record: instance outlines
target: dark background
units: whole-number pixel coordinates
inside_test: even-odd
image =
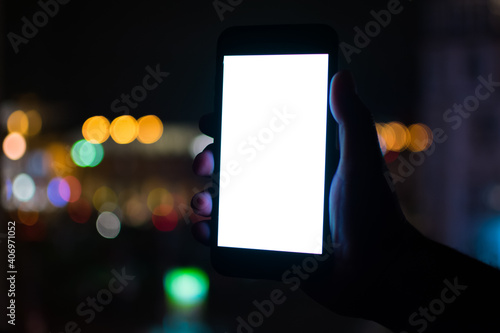
[[[136,118],[154,113],[164,122],[167,133],[169,124],[184,126],[196,132],[199,116],[212,111],[214,94],[215,52],[217,37],[225,28],[237,25],[323,23],[335,28],[341,41],[354,45],[355,26],[362,28],[373,19],[369,11],[386,9],[389,1],[263,0],[244,0],[220,20],[211,1],[112,1],[94,2],[73,0],[59,8],[59,12],[26,44],[21,44],[17,55],[6,37],[9,32],[20,34],[23,15],[30,19],[40,8],[36,1],[10,0],[1,4],[1,76],[0,95],[4,106],[13,103],[36,105],[42,114],[43,126],[38,142],[28,141],[28,148],[58,139],[71,146],[88,116],[102,115],[111,120],[120,114],[113,112],[110,103],[142,82],[146,67],[160,65],[161,70],[171,74],[130,114]],[[62,332],[67,321],[75,320],[84,332],[236,332],[238,315],[244,317],[255,310],[252,300],[266,300],[273,289],[284,287],[278,283],[220,277],[209,266],[208,249],[192,240],[189,224],[182,221],[173,232],[159,232],[149,222],[139,228],[124,226],[116,240],[102,239],[95,230],[96,211],[86,224],[76,224],[62,211],[41,214],[35,226],[18,225],[17,263],[22,269],[18,276],[17,315],[19,332]],[[360,97],[372,111],[377,122],[399,121],[405,124],[424,122],[431,128],[442,126],[441,116],[446,109],[473,93],[478,75],[500,77],[499,65],[486,59],[498,59],[497,19],[498,1],[402,1],[403,11],[349,62],[339,53],[339,68],[352,70]],[[495,150],[500,141],[487,136],[486,141],[494,141],[486,152],[477,152],[482,143],[471,140],[477,133],[498,132],[498,95],[482,109],[489,116],[450,134],[450,139],[403,183],[396,187],[409,220],[428,236],[496,265],[498,253],[491,250],[499,240],[495,235],[482,254],[477,251],[481,228],[498,215],[498,211],[488,205],[491,189],[500,181]],[[191,174],[191,156],[159,154],[145,158],[135,151],[110,147],[111,152],[99,167],[83,173],[89,182],[138,187],[151,175],[179,189],[182,204],[188,203],[195,187],[202,187],[205,181]],[[376,324],[332,314],[299,292],[287,293],[287,301],[254,332],[386,332]],[[207,302],[191,322],[198,322],[203,328],[165,328],[175,315],[165,304],[162,283],[163,272],[177,266],[198,266],[208,273],[211,283]],[[112,276],[111,271],[124,267],[137,278],[87,326],[75,312],[77,305],[106,286]],[[17,219],[15,210],[0,210],[1,222]],[[4,123],[8,114],[2,112],[2,139],[7,133]],[[390,164],[391,171],[398,172],[399,160]],[[7,169],[9,161],[2,155],[2,169]],[[465,196],[450,196],[449,193],[470,193]],[[2,318],[0,328],[10,329]],[[456,220],[457,208],[464,209]],[[408,158],[408,152],[403,152],[400,157]]]

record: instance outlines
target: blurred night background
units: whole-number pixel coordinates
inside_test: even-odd
[[[256,308],[252,302],[266,300],[273,289],[288,290],[277,282],[224,278],[211,269],[208,249],[191,238],[190,225],[200,220],[188,207],[192,195],[206,186],[206,180],[191,173],[192,158],[210,141],[198,129],[198,117],[213,110],[216,40],[226,27],[238,25],[323,23],[335,28],[341,41],[355,47],[356,26],[364,32],[368,22],[375,20],[372,11],[386,10],[390,1],[261,0],[215,1],[230,8],[219,16],[212,0],[172,1],[99,1],[10,0],[0,2],[0,133],[2,142],[1,171],[0,246],[6,248],[7,221],[16,220],[16,329],[20,332],[166,332],[237,332],[238,316],[246,319]],[[348,57],[339,50],[339,67],[352,70],[360,97],[375,115],[381,146],[396,182],[395,186],[408,219],[426,235],[495,266],[500,266],[500,158],[496,151],[500,144],[500,93],[482,87],[483,100],[474,99],[477,86],[486,80],[500,81],[500,0],[401,1],[401,13],[392,15],[390,23],[374,32],[365,45]],[[286,292],[287,300],[253,332],[388,332],[375,323],[339,316],[321,307],[301,292]],[[5,278],[0,279],[0,307],[7,307]],[[465,112],[448,111],[456,104],[465,104]],[[3,317],[0,331],[12,330]],[[0,269],[7,272],[6,260],[1,259]],[[433,137],[441,128],[440,141]]]

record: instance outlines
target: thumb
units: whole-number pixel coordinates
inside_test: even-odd
[[[374,122],[371,113],[363,104],[356,93],[354,81],[352,75],[349,71],[341,71],[336,74],[332,80],[330,90],[330,104],[333,116],[339,125],[339,135],[341,155],[339,168],[345,172],[365,171],[372,168],[376,165],[383,166],[383,161]]]

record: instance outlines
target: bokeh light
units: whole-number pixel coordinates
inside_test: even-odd
[[[433,136],[432,132],[429,127],[424,124],[418,123],[419,124],[414,124],[409,127],[409,131],[411,136],[411,140],[408,149],[414,152],[424,151],[429,148],[433,140]]]
[[[173,306],[184,307],[190,307],[202,304],[207,298],[209,287],[209,280],[207,274],[201,269],[193,267],[189,267],[187,268],[179,268],[172,270],[165,275],[164,282],[164,287],[167,298]]]
[[[26,225],[31,226],[37,223],[38,222],[39,214],[37,211],[29,210],[27,210],[20,208],[18,210],[18,217],[20,221],[21,222]]]
[[[127,216],[129,224],[133,226],[139,226],[144,224],[148,220],[151,215],[151,213],[148,209],[147,205],[142,201],[139,195],[134,195],[126,201],[125,208],[125,215]]]
[[[26,113],[26,114],[28,121],[28,126],[27,133],[25,133],[29,136],[33,136],[39,133],[41,129],[42,125],[42,120],[40,114],[35,110],[31,110]]]
[[[81,198],[74,202],[70,202],[67,207],[68,214],[73,221],[79,223],[86,223],[90,217],[92,212],[92,208],[90,203],[86,198]]]
[[[94,144],[86,140],[79,140],[73,145],[71,151],[71,155],[73,162],[77,165],[81,167],[94,167],[98,165],[102,160],[104,155],[104,151],[102,145],[98,143]]]
[[[172,206],[163,204],[156,207],[153,212],[152,219],[154,226],[160,231],[171,231],[175,229],[178,223],[178,213],[174,210]]]
[[[391,151],[396,142],[396,135],[392,127],[387,124],[383,123],[380,123],[377,127],[377,131],[379,136],[382,137],[384,144],[385,148],[385,151]]]
[[[51,158],[51,166],[55,173],[59,176],[67,175],[72,173],[74,168],[74,160],[72,164],[71,148],[61,143],[55,142],[50,144],[47,150]]]
[[[82,133],[84,138],[88,141],[95,144],[104,142],[108,139],[110,134],[109,131],[110,124],[107,118],[100,116],[93,116],[86,120],[82,127]]]
[[[165,214],[165,215],[169,213],[173,208],[174,202],[174,198],[172,194],[170,192],[163,188],[156,188],[151,191],[148,196],[147,201],[147,205],[150,211],[154,212],[155,208],[160,205],[164,205],[166,207],[170,207],[170,211],[169,209]]]
[[[85,140],[80,140],[76,142],[75,142],[72,147],[71,150],[71,157],[73,161],[77,166],[84,167],[86,166],[81,159],[80,154],[80,149],[82,145],[87,141]]]
[[[110,126],[110,134],[114,141],[119,144],[126,144],[130,143],[135,140],[138,134],[138,124],[136,120],[131,115],[127,115],[117,117],[113,120]]]
[[[26,142],[23,136],[17,132],[14,132],[7,135],[4,140],[2,146],[4,154],[11,160],[17,160],[21,158],[25,154],[26,150]]]
[[[20,173],[14,180],[13,185],[13,193],[14,197],[18,199],[19,201],[26,202],[32,199],[35,193],[36,187],[34,182],[32,178],[28,175],[24,173]]]
[[[10,179],[6,179],[5,183],[6,193],[6,199],[7,201],[11,199],[12,195],[12,183]]]
[[[395,135],[395,139],[394,143],[390,149],[390,150],[398,152],[400,152],[406,149],[410,143],[411,137],[410,138],[410,133],[407,127],[401,123],[399,122],[392,122],[387,125],[391,128],[392,128]]]
[[[95,209],[101,212],[106,211],[113,211],[117,206],[117,196],[115,192],[110,188],[106,186],[102,186],[96,190],[94,194],[92,199]]]
[[[120,231],[121,227],[121,223],[119,219],[116,215],[111,212],[106,211],[101,213],[98,217],[96,222],[96,226],[97,230],[101,236],[105,238],[112,239],[117,237]]]
[[[71,202],[75,202],[79,199],[81,195],[81,191],[82,191],[80,182],[76,177],[72,176],[68,176],[64,177],[65,182],[67,183],[70,189],[70,195],[67,201]]]
[[[391,151],[387,151],[384,156],[384,159],[387,164],[388,164],[392,163],[396,161],[400,153],[399,152]]]
[[[191,155],[193,158],[205,149],[209,144],[213,143],[213,138],[203,134],[202,134],[195,137],[192,142],[190,148]]]
[[[376,123],[376,130],[379,142],[380,147],[383,154],[385,154],[387,150],[387,146],[384,135],[384,127],[382,124]]]
[[[47,189],[47,196],[50,202],[56,207],[62,207],[66,205],[70,198],[70,187],[68,183],[64,179],[60,178],[53,178],[49,183]]]
[[[96,157],[96,151],[93,144],[87,141],[84,141],[82,145],[81,145],[79,149],[79,153],[80,159],[84,166],[90,166],[91,162],[92,164]]]
[[[95,152],[94,159],[87,165],[90,167],[95,167],[101,163],[103,159],[104,155],[104,150],[101,144],[92,144],[88,142],[83,146],[87,145],[91,145]]]
[[[141,117],[138,121],[138,133],[137,138],[139,142],[146,144],[151,144],[159,140],[163,133],[163,124],[161,120],[157,116],[153,115],[146,115],[148,116]]]
[[[14,132],[18,132],[22,134],[27,134],[28,130],[29,122],[27,115],[21,110],[17,110],[10,115],[7,121],[7,126],[8,130],[10,133]]]

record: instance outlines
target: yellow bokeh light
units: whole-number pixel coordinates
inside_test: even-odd
[[[410,139],[411,139],[409,130],[406,126],[399,122],[392,122],[388,124],[393,130],[395,135],[395,139],[394,143],[390,149],[390,150],[398,152],[402,151],[406,149],[410,143]]]
[[[41,129],[42,125],[42,120],[40,114],[35,110],[31,110],[26,113],[26,115],[28,120],[28,124],[27,135],[29,136],[33,136],[39,133]]]
[[[424,124],[418,123],[419,124],[414,124],[409,127],[409,131],[411,136],[411,140],[408,148],[414,152],[419,152],[428,149],[432,142],[433,138],[432,132],[429,127]]]
[[[14,132],[7,135],[3,142],[2,148],[4,153],[9,159],[13,160],[17,160],[21,158],[25,154],[26,150],[26,142],[23,136],[16,132]]]
[[[385,151],[392,150],[392,147],[395,145],[396,137],[395,133],[392,127],[387,124],[383,123],[377,123],[376,126],[377,134],[378,134],[381,147],[385,154]]]
[[[26,134],[28,130],[29,122],[27,115],[21,110],[17,110],[10,115],[7,121],[7,127],[9,132],[18,132],[22,134]]]
[[[137,138],[139,142],[146,144],[150,144],[155,142],[159,140],[163,133],[163,124],[161,120],[157,116],[153,115],[150,115],[142,117],[138,120],[138,134]]]
[[[162,188],[156,188],[149,193],[147,200],[147,205],[150,211],[154,212],[155,208],[160,205],[164,205],[173,209],[174,199],[171,193],[169,193],[166,189]]]
[[[117,196],[115,192],[110,188],[106,186],[101,186],[94,194],[92,199],[94,207],[100,212],[107,211],[113,211],[117,206]]]
[[[94,144],[98,143],[102,143],[106,141],[109,137],[110,133],[110,124],[107,118],[100,116],[93,116],[86,120],[82,127],[82,132],[84,139]]]
[[[136,120],[132,116],[128,115],[118,117],[113,120],[110,126],[110,134],[114,141],[119,144],[127,144],[135,140],[137,136],[138,132],[138,124]]]

